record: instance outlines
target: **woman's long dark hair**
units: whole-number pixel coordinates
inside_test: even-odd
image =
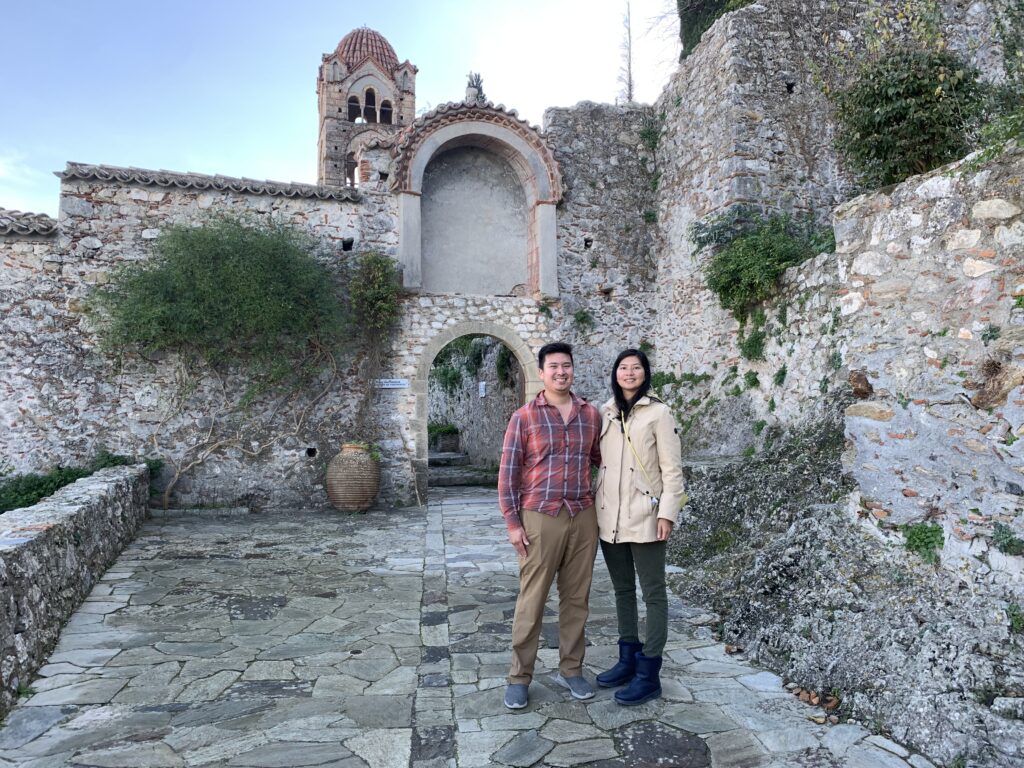
[[[649,360],[645,353],[639,350],[630,348],[619,353],[612,367],[611,376],[611,389],[618,409],[623,419],[627,418],[633,404],[642,397],[647,394],[651,386],[651,370]],[[644,379],[633,399],[627,401],[621,387],[617,381],[617,369],[622,361],[629,357],[635,357],[639,359],[644,371]]]

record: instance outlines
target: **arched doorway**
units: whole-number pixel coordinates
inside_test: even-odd
[[[445,486],[471,486],[496,487],[505,429],[512,414],[524,402],[525,384],[522,368],[510,349],[492,336],[475,334],[460,337],[446,345],[433,360],[428,385],[428,489]]]
[[[444,348],[461,337],[470,336],[486,336],[494,338],[508,348],[522,372],[521,404],[535,396],[543,388],[538,373],[534,350],[514,331],[492,322],[472,320],[460,322],[445,328],[427,342],[421,355],[415,380],[411,383],[415,401],[415,415],[410,426],[416,437],[416,448],[413,462],[418,494],[423,501],[427,499],[429,446],[428,426],[430,409],[430,372],[435,360]]]

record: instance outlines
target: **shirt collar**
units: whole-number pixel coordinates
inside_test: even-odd
[[[545,391],[541,390],[538,394],[533,402],[537,406],[546,406],[550,405],[547,400],[545,395]],[[581,408],[586,401],[578,396],[573,392],[570,391],[570,397],[572,405],[578,409]]]

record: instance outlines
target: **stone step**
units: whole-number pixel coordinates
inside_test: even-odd
[[[470,459],[468,455],[464,453],[452,452],[439,452],[433,451],[428,453],[428,466],[432,467],[439,466],[465,466],[470,464]]]
[[[428,487],[477,486],[496,487],[498,475],[497,468],[470,466],[428,466]]]

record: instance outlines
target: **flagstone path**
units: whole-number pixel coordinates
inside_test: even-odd
[[[516,561],[497,510],[495,492],[483,489],[434,489],[429,507],[348,515],[306,512],[288,516],[195,514],[151,519],[74,615],[39,678],[0,728],[0,767],[54,768],[58,766],[156,768],[230,766],[234,768],[470,768],[474,766],[716,766],[842,766],[846,768],[923,768],[931,764],[857,725],[817,725],[807,718],[820,713],[783,691],[781,679],[726,654],[705,624],[710,617],[671,600],[671,633],[663,673],[664,698],[638,707],[618,707],[607,689],[588,702],[577,702],[547,677],[557,666],[557,627],[551,602],[529,708],[511,713],[502,705],[516,586]],[[588,676],[610,664],[616,654],[613,600],[601,557],[596,565],[587,659]]]

